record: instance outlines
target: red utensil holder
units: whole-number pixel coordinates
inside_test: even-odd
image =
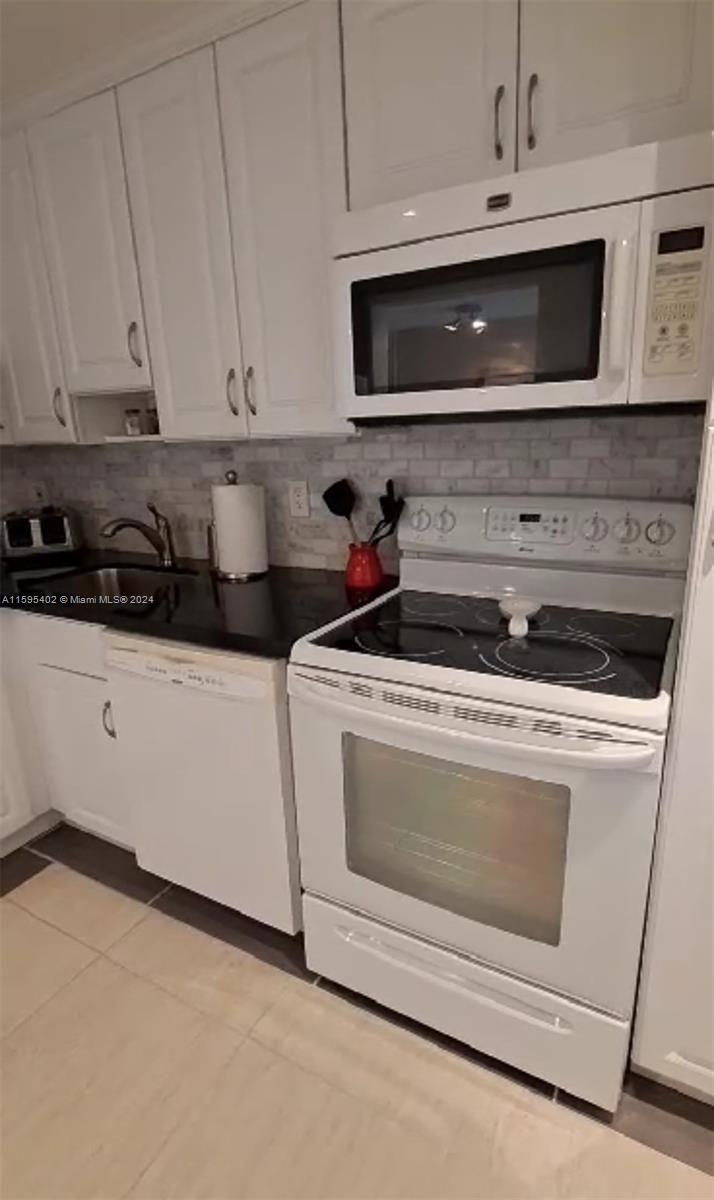
[[[365,543],[350,544],[348,561],[346,566],[345,585],[351,591],[360,591],[369,592],[378,588],[384,580],[384,574],[382,566],[376,547]]]

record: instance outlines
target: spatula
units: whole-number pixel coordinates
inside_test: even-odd
[[[352,486],[348,479],[341,479],[332,484],[323,492],[322,497],[329,511],[334,515],[345,518],[349,525],[353,541],[358,544],[359,540],[352,517],[357,498]]]

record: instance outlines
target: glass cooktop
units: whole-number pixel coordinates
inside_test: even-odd
[[[524,638],[509,637],[507,618],[502,615],[496,599],[404,591],[385,603],[316,639],[317,645],[350,652],[566,686],[637,699],[648,699],[657,696],[672,622],[670,618],[544,605],[528,622],[529,630]]]

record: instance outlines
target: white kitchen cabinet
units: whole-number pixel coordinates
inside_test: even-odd
[[[0,353],[3,442],[11,427],[14,440],[20,442],[65,442],[74,440],[72,415],[65,387],[57,333],[24,133],[19,133],[4,140],[2,147],[2,348]]]
[[[31,127],[29,134],[31,156],[68,390],[75,393],[150,389],[151,383],[123,165],[115,93],[106,91],[65,109]]]
[[[377,0],[343,0],[343,36],[350,207],[355,209],[511,172],[515,165],[515,136],[518,0]]]
[[[332,215],[345,206],[337,5],[319,0],[310,1],[217,43],[218,84],[224,135],[249,424],[252,435],[295,434],[336,430],[340,427],[333,405],[329,226]]]
[[[712,128],[712,6],[709,0],[578,0],[522,0],[520,34],[519,135],[519,169],[576,159]]]
[[[168,437],[207,436],[246,436],[247,424],[242,388],[242,369],[229,223],[212,47],[179,58],[122,86],[118,94],[131,209],[133,217],[161,432]]]
[[[0,838],[8,837],[50,809],[39,737],[28,687],[28,643],[23,637],[27,620],[25,614],[5,609],[0,614]]]
[[[37,747],[43,762],[50,806],[78,826],[122,845],[130,846],[129,815],[129,798],[118,780],[118,757],[120,752],[105,669],[101,627],[93,624],[23,613],[19,614],[26,685],[36,727]]]
[[[714,542],[714,427],[710,427],[705,438],[702,473],[685,610],[683,635],[665,773],[632,1056],[635,1067],[681,1090],[709,1100],[714,1099],[714,752],[712,748],[712,715],[714,711]]]

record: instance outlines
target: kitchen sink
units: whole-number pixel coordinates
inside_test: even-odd
[[[173,568],[162,568],[145,565],[104,566],[68,572],[43,579],[36,579],[31,583],[23,583],[23,591],[38,593],[49,596],[65,597],[101,598],[110,604],[114,602],[117,606],[149,604],[165,593],[166,589],[183,578],[196,576],[197,572],[189,569]]]

